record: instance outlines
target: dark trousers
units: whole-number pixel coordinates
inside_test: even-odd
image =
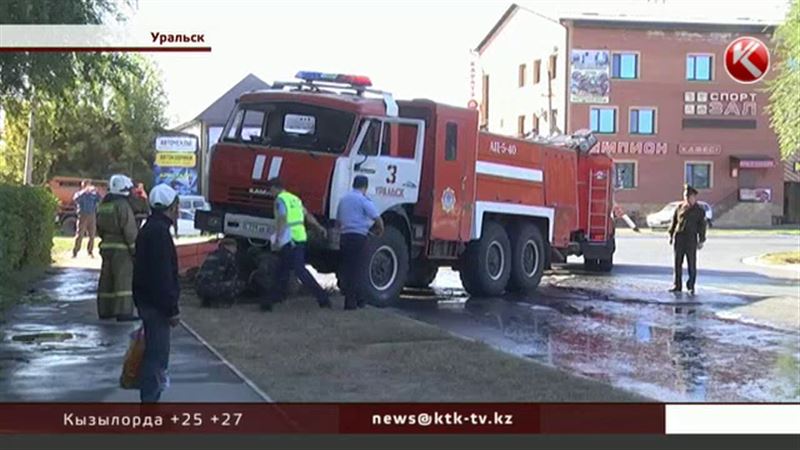
[[[159,311],[146,305],[140,305],[138,311],[143,323],[145,336],[145,348],[139,372],[139,378],[140,398],[142,403],[154,403],[159,401],[161,394],[165,387],[169,361],[171,329],[169,322],[169,318]]]
[[[324,291],[313,276],[306,267],[306,245],[303,243],[291,243],[282,247],[279,254],[280,261],[277,270],[275,271],[276,281],[273,301],[282,301],[286,298],[291,272],[295,275],[307,289],[309,289],[320,304],[324,304],[329,302],[328,294]]]
[[[368,236],[352,233],[341,234],[340,241],[340,251],[341,257],[339,274],[342,278],[340,286],[345,297],[345,307],[349,309],[364,305],[365,300],[362,290],[362,284],[358,280],[358,275],[362,270],[366,270],[365,257],[365,248]]]
[[[674,238],[674,287],[678,288],[682,288],[682,269],[684,257],[687,261],[689,277],[687,283],[687,289],[694,289],[697,272],[696,264],[697,246],[698,244],[696,236],[683,233],[677,233]]]

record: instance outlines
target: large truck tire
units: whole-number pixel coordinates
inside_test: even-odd
[[[511,251],[511,273],[509,283],[509,290],[526,294],[534,292],[540,283],[547,260],[546,255],[547,248],[540,230],[535,225],[528,223],[521,223],[513,226],[510,231]]]
[[[407,281],[406,286],[414,288],[425,288],[429,287],[436,277],[438,273],[438,267],[435,265],[427,261],[414,261],[409,268],[408,280]]]
[[[63,219],[60,224],[60,231],[61,235],[66,236],[75,236],[77,229],[77,218],[74,216],[68,216]]]
[[[250,265],[239,266],[246,271],[240,276],[248,281],[248,289],[251,293],[251,297],[257,301],[265,297],[273,294],[276,288],[275,279],[275,273],[280,263],[279,255],[264,249],[258,249],[256,250],[251,250],[249,255],[253,260]],[[293,296],[300,293],[300,283],[293,273],[290,277],[289,285],[287,291],[287,296]]]
[[[408,244],[403,232],[389,225],[381,236],[370,236],[366,244],[365,255],[366,269],[360,272],[358,282],[362,287],[365,300],[372,305],[379,307],[391,306],[397,302],[402,289],[406,284],[409,267],[409,255]]]
[[[488,221],[484,226],[481,239],[469,243],[462,257],[460,276],[464,287],[470,295],[477,297],[496,296],[502,295],[507,287],[511,272],[511,244],[507,233],[503,227],[496,222]]]

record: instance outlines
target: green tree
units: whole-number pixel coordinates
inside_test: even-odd
[[[98,178],[105,178],[116,172],[126,173],[137,179],[150,180],[155,134],[166,126],[164,94],[159,73],[149,60],[139,56],[125,55],[125,64],[135,69],[118,74],[115,78],[102,81],[81,81],[57,94],[37,94],[34,133],[34,182],[41,183],[55,175],[65,175]],[[27,134],[27,118],[31,102],[18,97],[6,103],[6,128],[0,147],[0,180],[17,183],[21,180]]]
[[[770,103],[769,108],[771,125],[778,137],[782,155],[785,159],[800,150],[800,1],[794,0],[791,4],[785,22],[778,27],[774,36],[775,49],[773,69],[776,73],[776,77],[767,84],[770,94]]]
[[[110,72],[116,72],[128,69],[118,55],[101,53],[17,52],[2,52],[0,56],[0,104],[4,104],[8,97],[23,98],[31,98],[32,92],[50,95],[60,95],[79,80],[98,79],[108,76]],[[120,12],[122,6],[128,4],[128,0],[0,0],[0,25],[21,24],[100,24],[122,19]]]

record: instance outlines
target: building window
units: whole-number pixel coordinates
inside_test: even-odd
[[[686,64],[686,79],[692,81],[708,81],[712,80],[713,64],[713,57],[710,55],[687,55]]]
[[[554,54],[549,57],[549,63],[548,68],[549,78],[552,80],[556,78],[556,73],[557,55]]]
[[[520,115],[519,117],[518,115],[518,127],[517,134],[520,136],[524,136],[525,130],[525,117],[524,115]]]
[[[636,188],[637,176],[637,165],[635,161],[614,161],[615,175],[615,189],[632,189]]]
[[[697,189],[710,189],[712,186],[712,164],[708,162],[685,162],[685,183]]]
[[[590,110],[590,127],[592,131],[596,133],[607,134],[615,133],[617,129],[616,123],[617,121],[617,112],[616,108],[606,107],[592,107]]]
[[[612,56],[612,78],[619,79],[634,79],[638,78],[639,68],[639,58],[637,53],[614,53]]]
[[[656,133],[656,112],[654,108],[631,108],[630,111],[629,132],[632,134],[637,134],[650,135]]]
[[[539,134],[539,117],[535,114],[533,114],[532,119],[532,132],[535,134]]]
[[[446,124],[446,134],[445,157],[445,161],[453,161],[457,159],[457,135],[458,127],[456,123],[451,122]]]
[[[522,64],[519,66],[518,79],[518,86],[522,88],[525,84],[526,74],[526,64]]]
[[[533,84],[537,84],[540,82],[541,70],[541,61],[542,60],[538,59],[533,62]]]

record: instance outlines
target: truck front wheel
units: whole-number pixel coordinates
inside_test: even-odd
[[[464,287],[470,295],[478,297],[485,296],[497,296],[504,293],[511,274],[511,246],[508,235],[502,226],[494,222],[486,222],[480,240],[470,242],[462,257],[460,276]]]
[[[522,293],[530,293],[536,290],[541,280],[546,263],[544,239],[538,227],[528,223],[524,223],[515,226],[511,234],[512,261],[511,268],[511,275],[509,285],[510,289]]]
[[[396,302],[402,289],[406,283],[409,267],[409,251],[405,236],[394,227],[388,226],[381,236],[370,236],[366,245],[366,270],[360,271],[358,283],[362,286],[362,292],[367,302],[375,306],[382,307],[390,306]]]

